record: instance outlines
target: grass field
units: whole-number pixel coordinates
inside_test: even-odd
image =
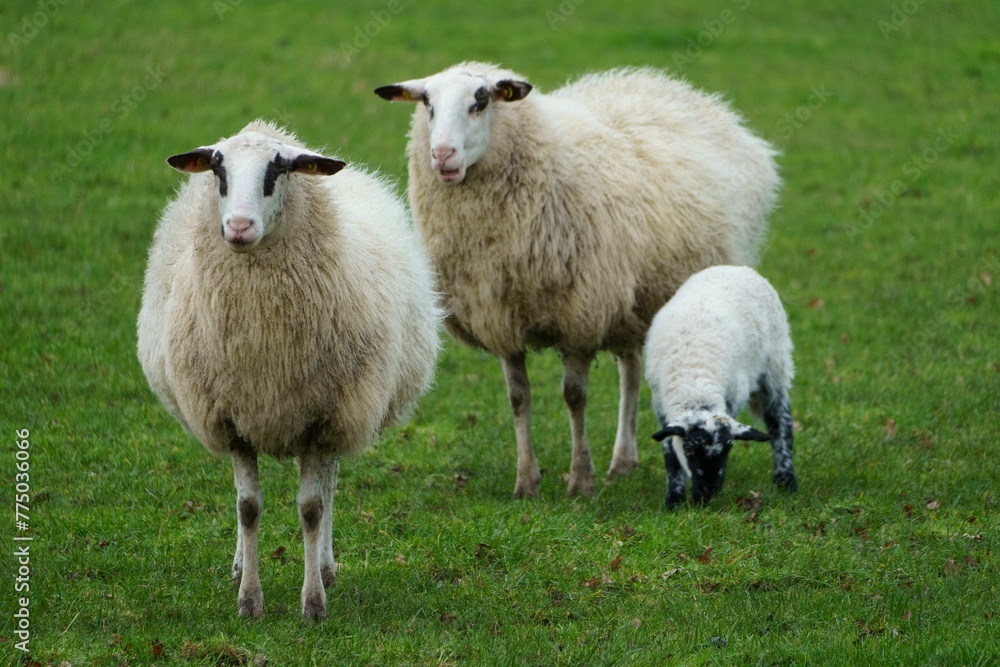
[[[44,665],[385,664],[446,665],[1000,665],[997,438],[1000,409],[1000,37],[1000,5],[993,0],[872,2],[718,0],[612,3],[578,0],[475,2],[405,0],[341,3],[97,3],[0,1],[0,412],[0,498],[9,518],[0,522],[0,664]],[[532,356],[534,436],[544,479],[538,500],[514,502],[514,432],[497,361],[448,342],[435,385],[408,426],[392,429],[377,449],[343,465],[334,514],[334,543],[341,570],[328,598],[329,621],[311,626],[299,617],[302,562],[295,465],[264,461],[261,548],[265,619],[240,620],[229,572],[236,537],[232,469],[182,432],[150,393],[135,357],[135,326],[147,249],[159,211],[181,179],[163,159],[233,133],[255,116],[277,119],[309,143],[405,180],[406,108],[388,106],[371,93],[374,86],[427,74],[469,58],[502,62],[545,91],[584,71],[623,65],[668,67],[706,90],[723,92],[757,132],[781,148],[784,186],[760,267],[784,298],[796,346],[797,496],[774,491],[767,446],[738,447],[723,492],[706,508],[663,511],[664,471],[647,389],[642,396],[639,469],[587,499],[564,498],[570,436],[554,353]],[[614,359],[602,355],[592,375],[587,427],[598,472],[608,466],[618,403]],[[29,451],[28,529],[15,525],[18,451]],[[28,613],[29,654],[19,649],[17,614]],[[14,553],[29,544],[26,566]]]

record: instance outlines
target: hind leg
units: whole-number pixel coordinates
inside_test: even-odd
[[[791,491],[797,491],[797,483],[793,463],[793,424],[787,392],[783,391],[774,395],[762,390],[761,400],[753,402],[760,406],[762,414],[768,433],[771,437],[772,454],[774,466],[773,482],[780,488]]]

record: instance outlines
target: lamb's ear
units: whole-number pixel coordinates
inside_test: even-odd
[[[375,89],[374,93],[388,101],[397,102],[402,101],[415,102],[422,101],[426,79],[417,79],[389,85],[381,86]]]
[[[520,100],[527,96],[532,89],[532,85],[526,82],[508,79],[504,79],[497,82],[493,87],[493,95],[495,100],[511,102]]]
[[[293,159],[289,165],[288,171],[316,175],[332,175],[338,172],[346,166],[345,162],[338,160],[317,155],[309,154],[301,154]]]
[[[210,169],[210,162],[214,152],[214,148],[208,147],[202,147],[189,152],[172,156],[167,159],[167,163],[176,170],[187,173],[198,173],[206,171]]]
[[[771,441],[771,436],[754,428],[745,425],[735,421],[732,426],[732,436],[734,440],[745,440],[761,442]]]
[[[683,437],[686,435],[686,431],[684,427],[677,425],[669,425],[652,435],[653,440],[662,441],[668,437],[673,436],[678,436]]]

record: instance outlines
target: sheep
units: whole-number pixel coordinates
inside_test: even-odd
[[[171,167],[191,175],[164,209],[151,246],[138,325],[138,356],[151,388],[171,414],[213,454],[232,456],[237,497],[238,536],[232,572],[239,584],[238,615],[259,618],[264,612],[258,569],[257,536],[263,502],[257,467],[258,454],[297,460],[301,483],[297,499],[304,540],[305,575],[301,598],[303,616],[317,621],[326,617],[325,588],[335,581],[332,545],[332,504],[340,457],[358,453],[392,423],[403,421],[431,382],[439,346],[440,313],[429,263],[411,228],[406,208],[386,180],[308,150],[290,133],[264,121],[254,121],[233,137],[167,159]]]
[[[798,489],[792,460],[793,426],[789,402],[789,391],[793,377],[792,344],[786,315],[774,287],[752,268],[737,266],[713,266],[690,277],[653,319],[645,343],[646,378],[652,392],[652,403],[662,428],[651,437],[663,444],[667,480],[666,507],[673,508],[685,501],[686,478],[692,478],[692,498],[703,505],[722,488],[727,461],[734,440],[771,441],[774,469],[773,481],[778,487],[792,492]],[[749,400],[752,412],[764,420],[768,434],[736,421],[737,416]]]
[[[584,425],[589,367],[598,350],[617,355],[620,379],[618,427],[607,480],[629,473],[638,463],[636,429],[642,343],[651,318],[688,275],[713,264],[754,264],[779,183],[770,145],[751,134],[725,102],[653,69],[622,69],[587,75],[548,94],[538,92],[518,74],[489,64],[466,62],[429,77],[379,87],[374,92],[386,100],[420,102],[413,114],[408,145],[409,196],[419,234],[427,247],[445,297],[446,327],[457,341],[492,352],[501,363],[514,420],[517,444],[516,498],[537,495],[540,479],[529,430],[531,394],[525,361],[527,349],[556,348],[564,361],[563,394],[571,417],[572,455],[567,494],[593,494],[594,472]]]

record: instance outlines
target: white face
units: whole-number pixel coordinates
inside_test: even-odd
[[[481,160],[487,151],[490,135],[490,122],[495,102],[519,101],[532,89],[529,83],[510,80],[492,80],[484,74],[461,68],[453,68],[427,78],[376,88],[376,93],[388,100],[422,103],[425,107],[429,133],[429,155],[430,165],[442,183],[457,184],[463,181],[469,168]]]
[[[215,177],[215,190],[222,236],[230,249],[236,252],[245,252],[257,246],[276,226],[280,220],[289,176],[294,172],[309,174],[333,174],[344,166],[343,162],[310,154],[258,132],[245,132],[213,145],[169,158],[168,163],[180,171],[194,173],[211,170]]]

